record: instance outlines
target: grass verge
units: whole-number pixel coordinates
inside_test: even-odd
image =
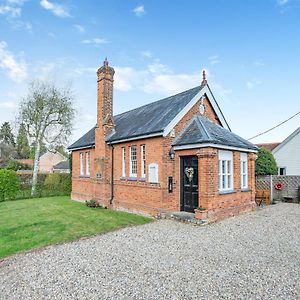
[[[90,208],[81,203],[75,202],[66,196],[58,196],[60,197],[39,198],[4,202],[0,202],[0,258],[20,252],[45,246],[75,240],[81,237],[104,233],[110,231],[127,226],[144,224],[150,222],[150,218],[109,209],[96,209]]]

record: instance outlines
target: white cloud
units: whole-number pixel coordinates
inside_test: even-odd
[[[4,1],[1,1],[4,3],[0,5],[0,13],[1,15],[5,15],[9,18],[17,18],[21,16],[22,8],[21,10],[21,6],[28,0],[8,0]]]
[[[85,44],[89,44],[102,45],[108,43],[108,41],[106,39],[102,38],[94,38],[92,39],[86,39],[81,41],[81,43]]]
[[[290,0],[277,0],[277,4],[280,6],[282,6],[286,5],[289,1]]]
[[[252,81],[248,81],[247,80],[246,85],[249,90],[251,90],[256,86],[262,84],[262,82],[258,80],[254,80]]]
[[[137,16],[140,17],[146,13],[143,5],[140,5],[133,9],[133,13]]]
[[[159,92],[163,94],[172,94],[183,91],[200,84],[199,78],[199,74],[160,74],[149,80],[149,81],[144,87],[144,91],[150,93]]]
[[[169,73],[171,72],[170,68],[166,65],[156,62],[153,63],[149,65],[148,66],[148,70],[152,73]]]
[[[27,78],[27,70],[26,65],[23,61],[18,63],[15,59],[13,54],[7,50],[7,46],[6,42],[2,41],[0,41],[0,69],[3,69],[7,71],[9,76],[12,80],[16,82],[20,82],[22,80]]]
[[[0,102],[0,108],[14,110],[19,106],[15,103],[17,102],[11,101],[7,101],[5,102]]]
[[[180,92],[184,90],[200,84],[201,76],[200,72],[191,74],[177,74],[171,71],[169,67],[163,64],[157,62],[153,62],[155,63],[149,65],[144,69],[140,70],[130,67],[115,67],[115,88],[122,91],[126,92],[135,89],[139,89],[147,93],[156,93],[160,94],[165,95],[172,93]]]
[[[214,65],[220,63],[220,60],[218,55],[212,55],[214,56],[210,56],[208,59],[211,65]]]
[[[93,73],[95,75],[97,70],[96,68],[90,67],[78,67],[74,69],[73,68],[73,72],[77,74],[77,75],[81,75],[91,73],[89,74]]]
[[[76,30],[80,33],[84,33],[85,32],[85,28],[82,26],[78,24],[75,24],[73,25]]]
[[[153,57],[153,53],[151,51],[147,50],[141,52],[141,56],[144,58],[152,58]]]
[[[143,77],[145,76],[144,71],[139,71],[131,67],[115,67],[115,79],[114,77],[115,84],[115,88],[118,90],[126,92],[136,87],[139,83],[143,81]]]
[[[248,81],[247,80],[246,85],[249,90],[253,89],[254,85],[254,83],[250,81]]]
[[[47,0],[41,0],[40,3],[41,7],[42,7],[47,10],[51,11],[56,16],[64,18],[65,17],[70,17],[70,15],[66,7],[63,6],[57,3],[51,2]]]
[[[254,61],[253,65],[256,67],[261,67],[265,66],[265,63],[263,61],[257,60],[259,61]]]
[[[14,5],[22,5],[28,0],[7,0],[8,3]]]
[[[0,8],[0,14],[5,15],[6,15],[13,18],[20,17],[21,13],[21,8],[19,7],[15,7],[7,5],[1,5]]]

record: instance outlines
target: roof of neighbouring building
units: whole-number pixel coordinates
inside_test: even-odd
[[[299,134],[300,134],[300,127],[299,127],[291,134],[283,141],[273,149],[272,153],[275,154],[278,150],[282,148],[287,144],[295,137]]]
[[[277,147],[280,143],[281,142],[275,142],[271,143],[264,143],[256,144],[257,147],[266,149],[270,151],[271,151]]]
[[[53,165],[53,169],[58,170],[68,170],[69,168],[69,161],[62,161],[60,162],[54,166]]]
[[[34,165],[34,160],[32,159],[14,159],[20,163],[32,166]]]
[[[201,116],[195,116],[187,125],[173,142],[172,145],[177,146],[195,144],[204,144],[204,143],[217,145],[221,145],[252,150],[259,150],[255,145],[248,141],[235,134],[221,126],[214,123],[210,120],[205,117]]]
[[[163,99],[114,116],[115,132],[106,140],[109,142],[126,139],[157,133],[163,132],[164,128],[169,124],[184,107],[199,93],[203,86],[198,86],[196,87],[172,96]],[[68,147],[70,150],[78,148],[90,147],[95,145],[95,127],[94,127],[78,140]]]

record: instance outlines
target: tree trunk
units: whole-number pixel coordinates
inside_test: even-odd
[[[40,142],[39,139],[36,143],[35,156],[34,163],[33,176],[32,181],[32,185],[31,196],[34,196],[36,192],[36,188],[38,176],[39,165],[40,151]]]

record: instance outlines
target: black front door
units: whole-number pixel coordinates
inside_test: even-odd
[[[181,168],[180,172],[181,180],[181,210],[188,212],[194,212],[194,209],[198,207],[198,156],[187,156],[185,157],[181,157]]]

